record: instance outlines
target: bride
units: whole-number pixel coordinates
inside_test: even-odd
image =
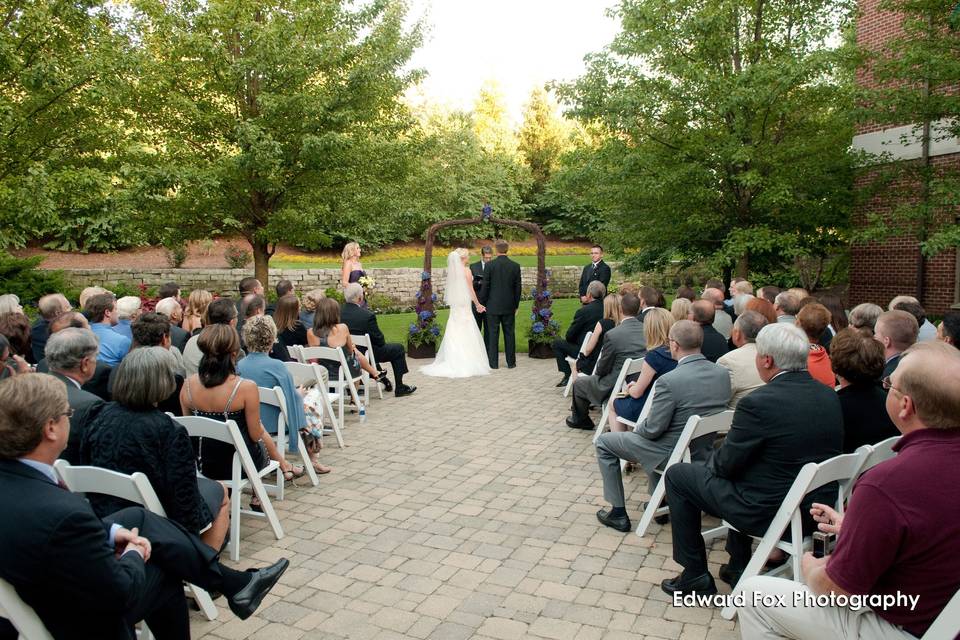
[[[441,343],[434,362],[421,368],[421,372],[430,376],[454,378],[488,375],[490,371],[485,344],[470,308],[471,302],[481,314],[485,309],[478,301],[472,285],[472,276],[468,266],[469,251],[464,248],[457,248],[448,255],[447,266],[447,279],[444,297],[450,308],[450,312]]]

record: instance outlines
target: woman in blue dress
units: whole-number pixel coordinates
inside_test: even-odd
[[[356,242],[350,242],[344,248],[342,252],[342,257],[343,261],[341,277],[341,288],[345,289],[348,284],[356,282],[367,275],[363,269],[360,261],[361,251],[359,244]],[[366,296],[361,304],[362,307],[367,308]]]
[[[669,347],[669,331],[674,321],[672,314],[664,308],[657,307],[646,312],[643,321],[647,351],[639,378],[628,386],[626,397],[616,399],[609,415],[609,423],[611,431],[626,431],[628,425],[618,422],[617,417],[622,416],[629,421],[636,421],[640,414],[656,379],[662,375],[671,371],[677,366],[677,361],[673,359]]]

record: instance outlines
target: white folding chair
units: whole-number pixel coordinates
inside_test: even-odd
[[[564,398],[568,397],[578,376],[580,375],[576,368],[577,358],[567,356],[565,359],[571,370],[571,374],[563,392],[563,396]],[[593,331],[588,331],[585,335],[580,347],[578,354],[583,352],[583,350],[589,341],[593,334]]]
[[[749,578],[759,574],[775,547],[790,555],[789,567],[795,580],[799,580],[802,574],[800,564],[806,542],[803,536],[801,506],[804,499],[809,493],[834,482],[839,484],[838,495],[834,507],[841,512],[846,485],[855,482],[855,476],[862,463],[863,451],[834,457],[820,463],[808,463],[803,466],[742,574],[730,595],[736,596],[743,592],[743,583]],[[736,608],[729,604],[720,612],[724,618],[730,620],[736,615]],[[789,527],[790,533],[788,540],[780,540]],[[781,570],[785,571],[789,566],[785,564]]]
[[[356,347],[363,347],[365,350],[364,354],[371,366],[377,370],[377,362],[373,350],[372,342],[369,334],[351,334],[352,339]],[[383,399],[383,386],[378,382],[376,385],[376,389],[381,400]],[[367,375],[366,382],[372,382]]]
[[[955,640],[960,634],[960,590],[958,590],[937,617],[921,638],[921,640]]]
[[[229,420],[225,422],[198,416],[173,417],[179,423],[184,426],[191,437],[206,438],[226,443],[234,447],[235,452],[233,457],[231,479],[223,482],[231,489],[231,537],[229,545],[231,560],[239,561],[240,531],[240,513],[256,517],[265,517],[277,540],[282,539],[284,534],[268,493],[262,482],[261,477],[275,472],[279,465],[278,461],[271,461],[261,470],[256,469],[235,421]],[[241,494],[248,486],[261,503],[262,513],[246,509],[241,509]],[[246,478],[242,477],[241,470],[246,474]]]
[[[728,433],[731,427],[734,411],[728,410],[719,413],[703,417],[696,415],[689,418],[659,478],[653,493],[648,501],[637,528],[636,533],[641,537],[645,535],[654,517],[669,514],[669,507],[661,507],[665,494],[665,471],[679,462],[691,462],[690,444],[697,438],[711,434]],[[711,539],[718,536],[726,530],[726,525],[704,532],[705,539]]]
[[[892,447],[899,441],[900,436],[894,436],[872,445],[863,445],[856,450],[857,453],[863,452],[863,456],[860,467],[856,472],[854,477],[857,478],[862,474],[874,466],[896,455]],[[844,502],[848,500],[856,482],[851,482],[845,488]]]
[[[618,415],[617,422],[624,424],[635,431],[638,424],[644,420],[649,414],[652,407],[653,400],[656,390],[656,381],[654,381],[639,415],[636,421],[631,421],[621,416]]]
[[[607,426],[608,415],[617,396],[625,387],[625,380],[628,376],[640,372],[644,361],[644,358],[627,358],[624,362],[622,366],[612,390],[610,396],[605,404],[595,431],[593,438],[594,445],[602,433],[606,430]]]
[[[369,388],[369,375],[364,371],[357,377],[349,378],[349,370],[344,353],[340,348],[318,347],[300,347],[299,352],[302,363],[317,359],[327,360],[340,363],[339,375],[337,380],[330,379],[328,383],[331,390],[335,391],[341,395],[340,403],[343,403],[348,392],[358,410],[368,406]],[[364,397],[362,401],[354,383],[360,383],[364,390]]]
[[[288,362],[284,363],[294,380],[295,385],[307,388],[315,386],[322,391],[321,395],[323,414],[330,419],[331,428],[323,427],[322,433],[326,434],[332,431],[336,437],[339,448],[344,448],[344,442],[341,430],[343,426],[343,403],[339,401],[340,407],[339,419],[333,409],[332,402],[342,400],[341,394],[329,390],[328,375],[326,369],[315,363],[306,364],[301,362]]]
[[[49,632],[34,610],[24,602],[11,584],[0,578],[0,617],[6,618],[14,626],[22,640],[53,640],[53,636]]]
[[[258,387],[261,406],[265,405],[277,408],[279,412],[277,423],[278,435],[276,443],[279,451],[286,452],[285,437],[296,437],[298,453],[303,461],[304,467],[313,486],[318,486],[319,480],[303,441],[298,434],[290,434],[286,432],[290,423],[285,395],[281,387],[275,386],[271,388]],[[281,472],[279,490],[277,494],[279,499],[283,500],[283,477]],[[266,491],[271,492],[271,487],[265,485]]]
[[[147,476],[139,471],[129,475],[94,466],[73,466],[65,460],[56,460],[54,466],[58,475],[70,491],[76,493],[95,493],[119,498],[142,506],[149,511],[166,519],[166,513]],[[208,592],[201,588],[188,583],[183,590],[194,599],[204,616],[211,621],[217,619],[218,613]]]

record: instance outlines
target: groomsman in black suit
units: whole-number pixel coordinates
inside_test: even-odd
[[[592,301],[592,297],[588,295],[587,288],[590,282],[595,281],[601,281],[607,290],[611,279],[611,269],[603,260],[603,251],[601,245],[594,245],[591,249],[591,264],[584,267],[579,284],[579,296],[582,304],[588,304]]]
[[[492,259],[493,250],[491,246],[486,245],[481,248],[481,260],[471,264],[470,269],[473,279],[473,287],[479,301],[479,297],[481,289],[486,266]],[[471,309],[478,326],[486,336],[486,313],[478,313],[472,305]]]
[[[251,616],[290,563],[285,558],[260,571],[239,571],[219,563],[218,552],[177,524],[138,507],[125,508],[102,519],[96,516],[86,499],[60,485],[53,464],[68,442],[71,411],[64,383],[46,374],[20,375],[0,383],[0,512],[5,515],[0,527],[0,577],[11,583],[24,601],[34,609],[53,637],[63,640],[135,640],[133,625],[143,619],[157,638],[180,640],[190,639],[189,617],[183,591],[183,580],[223,594],[231,610],[241,619]]]
[[[486,341],[489,362],[491,369],[497,369],[499,360],[499,334],[501,325],[504,333],[504,343],[507,368],[516,368],[515,323],[515,316],[521,297],[521,271],[519,265],[507,257],[509,247],[506,241],[499,239],[494,243],[498,256],[484,268],[484,276],[479,297],[480,302],[486,307],[486,322],[487,326]]]

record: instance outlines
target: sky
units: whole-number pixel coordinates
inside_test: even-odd
[[[455,108],[471,109],[483,81],[491,79],[498,81],[514,123],[520,123],[523,106],[533,87],[554,80],[571,80],[581,75],[585,69],[583,58],[587,53],[598,51],[611,42],[619,28],[617,21],[605,17],[605,10],[615,4],[615,0],[412,0],[410,16],[416,18],[424,15],[427,31],[424,45],[413,56],[412,67],[425,69],[429,74],[418,89],[428,100]]]

